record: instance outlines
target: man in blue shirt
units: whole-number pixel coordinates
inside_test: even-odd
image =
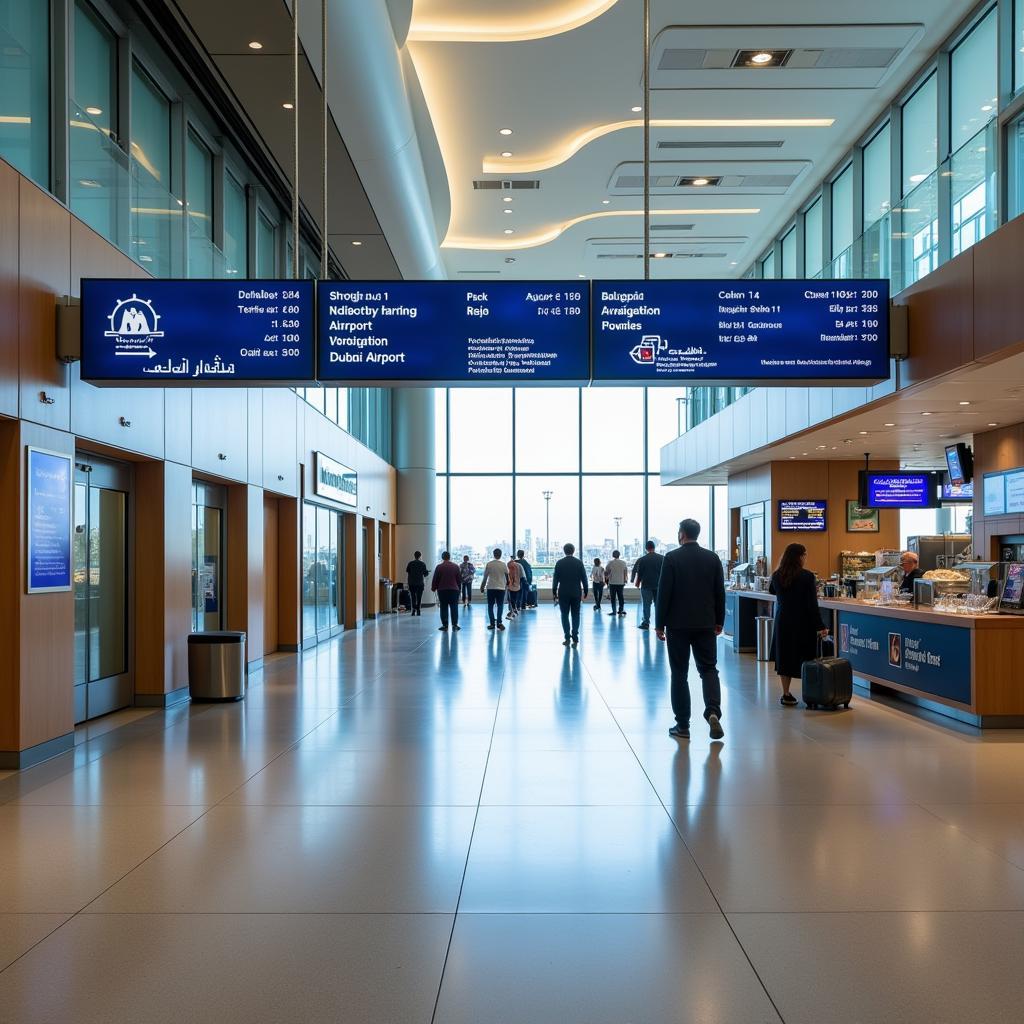
[[[563,548],[565,556],[555,564],[552,585],[553,599],[559,604],[564,637],[563,646],[568,647],[571,641],[573,647],[578,646],[581,601],[588,596],[588,582],[586,570],[581,560],[574,557],[575,546],[568,542]]]

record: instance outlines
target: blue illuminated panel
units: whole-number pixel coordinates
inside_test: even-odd
[[[589,379],[589,286],[584,282],[341,282],[322,282],[319,287],[319,379],[332,382],[375,383],[586,383]]]
[[[778,504],[778,528],[780,532],[827,532],[827,503],[822,500],[780,500]]]
[[[888,281],[847,281],[744,280],[740,281],[657,281],[593,282],[592,323],[595,382],[677,383],[691,381],[735,384],[798,381],[866,383],[889,378]]]
[[[99,385],[149,385],[154,386],[216,384],[223,386],[251,383],[303,384],[314,380],[314,285],[312,281],[145,280],[83,279],[81,303],[81,373],[83,380]]]
[[[872,508],[915,509],[925,509],[938,507],[938,482],[935,474],[931,472],[884,472],[882,473],[867,473],[865,507]]]

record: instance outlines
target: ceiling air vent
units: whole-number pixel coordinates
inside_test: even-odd
[[[681,150],[692,149],[696,150],[713,149],[754,149],[781,148],[784,144],[782,140],[760,140],[738,141],[734,140],[708,141],[704,140],[700,141],[670,140],[657,142],[658,150]]]
[[[692,230],[695,226],[692,222],[688,224],[653,224],[649,227],[652,233],[657,232],[670,233],[686,231]]]
[[[889,67],[900,53],[899,48],[832,48],[824,50],[814,66],[819,69],[864,69]]]
[[[726,257],[727,253],[683,252],[669,252],[665,251],[663,255],[651,254],[652,258],[665,259],[691,259],[708,258],[721,259]],[[595,257],[599,260],[642,260],[642,253],[598,253]]]
[[[624,174],[619,176],[613,188],[622,189],[636,189],[643,188],[643,175]],[[676,188],[679,180],[678,175],[662,175],[660,176],[651,176],[648,180],[651,188]]]
[[[461,270],[457,272],[458,274],[476,277],[487,275],[499,275],[502,271],[490,269],[484,270],[483,268],[478,270]]]
[[[753,175],[744,175],[742,188],[789,188],[796,179],[796,175],[786,174],[757,174]]]
[[[540,188],[540,179],[505,180],[495,179],[491,180],[483,179],[473,180],[473,187],[477,190],[535,190]]]
[[[666,48],[663,52],[658,66],[659,70],[679,71],[686,70],[699,70],[703,68],[706,53],[705,49],[694,49]]]

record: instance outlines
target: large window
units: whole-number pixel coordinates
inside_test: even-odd
[[[189,277],[208,278],[215,276],[213,244],[214,190],[214,168],[213,155],[208,147],[190,130],[188,134],[186,157],[186,187],[188,222],[188,255]]]
[[[550,579],[550,567],[561,557],[564,544],[571,543],[580,548],[580,477],[576,475],[516,475],[515,482],[516,546],[534,554],[532,560],[538,568],[541,582]]]
[[[496,546],[506,552],[511,549],[512,535],[513,493],[511,475],[501,476],[452,476],[449,481],[448,537],[453,558],[460,560],[465,553],[479,566],[481,561],[489,559],[489,552]],[[543,511],[540,520],[543,529]]]
[[[806,277],[815,278],[821,273],[824,264],[823,257],[823,230],[822,201],[819,197],[807,210],[804,217],[805,237],[805,263],[804,272]]]
[[[660,387],[647,389],[647,417],[648,439],[647,470],[652,473],[660,473],[660,451],[663,446],[683,433],[686,428],[685,404],[692,393],[691,389]]]
[[[9,0],[0,4],[0,37],[3,49],[0,58],[0,155],[21,172],[45,188],[49,186],[50,136],[49,39],[49,0]]]
[[[225,276],[247,277],[248,208],[245,189],[229,172],[224,179],[224,242],[223,247]]]
[[[850,165],[833,182],[831,188],[831,257],[833,262],[842,256],[846,259],[845,255],[853,242],[853,171]],[[844,267],[834,268],[833,276],[848,276],[848,270],[844,271]]]
[[[890,128],[887,123],[863,149],[863,230],[867,230],[890,211],[891,172],[891,139]]]
[[[781,251],[782,277],[786,279],[794,279],[798,277],[797,262],[797,239],[795,226],[781,239]]]
[[[575,471],[579,469],[580,424],[579,419],[579,388],[526,388],[515,391],[516,415],[515,438],[515,468],[518,472]],[[488,426],[485,420],[481,425],[481,433],[486,436]],[[506,424],[495,424],[511,432],[511,420]]]
[[[1012,49],[1014,56],[1014,89],[1018,90],[1024,87],[1024,0],[1013,0],[1013,24]]]
[[[776,267],[775,254],[773,249],[762,261],[761,266],[761,277],[764,279],[774,279],[776,276]]]
[[[173,276],[175,264],[171,241],[180,222],[181,206],[172,196],[171,155],[171,102],[137,63],[133,68],[131,102],[131,155],[133,160],[131,173],[132,241],[141,263],[155,276]]]
[[[256,273],[258,278],[269,279],[277,277],[277,228],[276,224],[265,210],[260,209],[257,214],[256,243]]]
[[[583,519],[582,546],[581,554],[588,566],[593,565],[593,557],[600,557],[604,564],[611,559],[613,549],[618,549],[627,561],[639,557],[643,552],[646,539],[644,535],[644,475],[626,476],[584,476],[582,497]]]
[[[591,387],[582,390],[582,468],[585,473],[634,471],[642,464],[644,428],[644,393],[642,388],[607,388]],[[667,434],[659,443],[665,443],[675,435]]]
[[[951,56],[950,132],[951,138],[950,151],[955,153],[981,130],[995,114],[998,106],[997,17],[993,8],[954,50]]]
[[[648,480],[648,529],[649,539],[653,540],[659,552],[664,553],[678,545],[678,525],[683,518],[693,518],[702,524],[701,543],[706,546],[712,545],[711,487],[662,487],[656,477]]]
[[[512,389],[473,388],[451,390],[450,399],[449,459],[452,472],[511,472],[512,466]],[[548,444],[556,446],[553,436],[549,436]],[[540,423],[537,428],[544,430],[546,424]]]
[[[937,78],[933,73],[902,106],[902,173],[903,195],[907,196],[935,172],[937,164]]]

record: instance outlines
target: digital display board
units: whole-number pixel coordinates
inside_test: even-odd
[[[385,384],[392,383],[456,384],[493,383],[584,383],[590,380],[589,324],[589,285],[585,282],[534,282],[520,281],[340,282],[321,282],[319,289],[319,380]]]
[[[97,385],[192,386],[196,385],[293,384],[311,383],[315,376],[314,321],[314,285],[313,281],[155,280],[83,279],[81,297],[81,379]]]
[[[964,484],[970,482],[973,477],[973,455],[969,447],[962,443],[945,447],[946,461],[950,482],[954,484]]]
[[[755,281],[663,280],[658,281],[594,282],[592,289],[593,378],[597,382],[679,383],[688,381],[765,384],[798,381],[869,383],[889,378],[889,284],[884,280],[834,281],[760,280]]]
[[[1002,473],[986,474],[983,479],[983,511],[986,516],[1002,515],[1006,513],[1006,495],[1005,478]]]
[[[780,532],[827,532],[826,514],[827,503],[821,500],[780,500],[778,504],[778,528]]]
[[[1019,514],[1024,513],[1024,470],[1016,470],[1004,474],[1005,484],[1005,514]]]
[[[924,509],[937,507],[939,502],[938,481],[935,473],[926,471],[916,472],[863,472],[862,505],[867,508]]]
[[[945,503],[968,503],[973,501],[974,491],[973,483],[958,484],[953,484],[949,482],[944,482],[942,486],[942,501]]]
[[[1001,603],[1010,608],[1019,609],[1024,599],[1024,563],[1010,563],[1007,568],[1007,573]]]
[[[67,591],[72,588],[72,510],[73,464],[70,455],[29,447],[27,451],[28,484],[27,489],[27,592],[31,594]]]

